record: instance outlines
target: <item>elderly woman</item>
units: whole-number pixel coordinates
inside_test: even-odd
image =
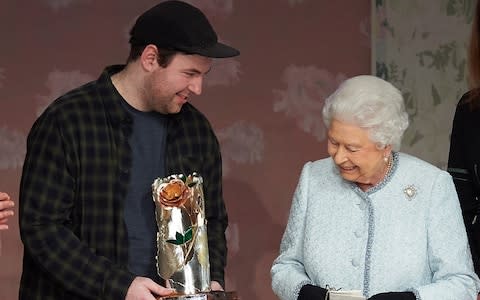
[[[287,226],[281,244],[280,254],[274,262],[271,270],[273,291],[283,300],[325,299],[332,289],[359,290],[365,299],[378,300],[464,300],[475,299],[480,283],[474,271],[458,200],[452,180],[449,174],[419,159],[397,151],[408,122],[401,93],[389,83],[376,77],[363,75],[346,80],[326,101],[323,111],[323,117],[328,130],[328,158],[305,164],[294,196]]]

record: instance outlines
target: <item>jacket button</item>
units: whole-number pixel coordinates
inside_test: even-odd
[[[359,266],[358,260],[356,259],[352,259],[351,262],[352,266],[357,267]]]

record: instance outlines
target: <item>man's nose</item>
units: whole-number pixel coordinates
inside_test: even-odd
[[[192,92],[196,95],[200,95],[202,91],[203,77],[201,76],[195,76],[191,81],[188,87],[191,92]]]

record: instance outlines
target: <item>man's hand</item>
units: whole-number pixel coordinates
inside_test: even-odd
[[[10,198],[8,194],[1,192],[0,193],[0,230],[4,230],[8,229],[8,225],[6,224],[8,220],[8,218],[14,215],[14,213],[12,209],[14,206],[14,202],[10,200]]]
[[[148,278],[144,277],[136,277],[133,281],[128,289],[127,294],[125,300],[156,300],[155,294],[157,296],[167,296],[175,292],[175,290],[170,288],[166,288],[159,285],[152,280]]]
[[[223,287],[216,281],[211,281],[211,285],[210,286],[212,291],[224,291]]]

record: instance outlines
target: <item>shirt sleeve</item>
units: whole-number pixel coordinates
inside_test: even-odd
[[[53,280],[70,292],[92,299],[124,299],[129,286],[134,279],[134,275],[111,262],[108,258],[96,255],[95,251],[79,239],[74,233],[75,225],[73,221],[73,208],[75,204],[75,195],[76,179],[71,173],[72,159],[67,150],[68,146],[63,138],[64,133],[56,116],[52,112],[43,114],[36,122],[29,135],[27,143],[27,153],[23,169],[20,191],[20,212],[19,216],[21,237],[24,245],[25,255],[29,256],[37,268],[44,270]],[[24,271],[28,273],[28,266],[24,266]]]
[[[300,179],[294,194],[292,204],[286,229],[283,236],[280,247],[280,253],[274,262],[271,271],[273,291],[283,300],[294,300],[298,297],[300,290],[304,285],[312,283],[305,271],[303,260],[303,249],[304,231],[305,223],[304,223],[307,207],[308,183],[310,163],[307,163],[304,167],[301,174]]]
[[[480,220],[474,222],[477,214],[479,202],[476,198],[476,185],[473,181],[478,180],[475,176],[475,166],[471,156],[478,148],[478,143],[470,139],[472,133],[476,134],[475,128],[466,124],[466,120],[472,118],[473,116],[466,115],[471,113],[465,102],[466,94],[459,102],[457,106],[452,126],[448,164],[448,170],[452,176],[459,199],[463,217],[466,226],[468,239],[470,244],[475,269],[478,275],[480,269],[478,247],[479,243],[478,241],[480,237],[478,236]]]
[[[459,102],[457,106],[452,126],[448,163],[448,171],[452,175],[462,210],[465,224],[471,224],[476,211],[476,207],[472,174],[473,162],[468,162],[467,148],[469,145],[465,145],[465,136],[473,128],[466,128],[465,122],[467,110],[466,112],[467,107],[464,103],[464,97]]]

